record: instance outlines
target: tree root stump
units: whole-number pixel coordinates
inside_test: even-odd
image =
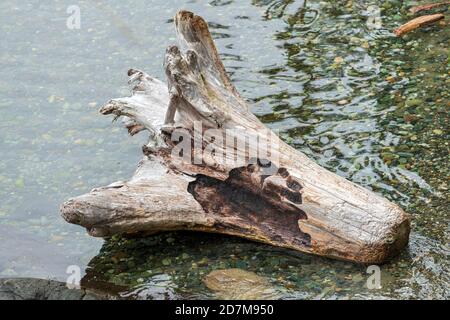
[[[126,125],[131,135],[146,129],[150,134],[149,143],[143,147],[144,156],[131,180],[95,189],[89,193],[69,200],[61,206],[61,214],[68,222],[84,226],[91,236],[107,237],[117,234],[145,235],[161,231],[188,230],[228,234],[312,254],[363,263],[381,263],[396,255],[407,244],[410,230],[410,218],[398,206],[372,192],[326,170],[284,142],[257,119],[231,82],[221,61],[205,21],[191,12],[179,11],[175,18],[176,31],[180,41],[187,50],[182,53],[176,45],[167,48],[164,65],[167,77],[167,85],[141,71],[132,69],[128,73],[132,87],[132,96],[110,100],[99,112],[126,118]]]

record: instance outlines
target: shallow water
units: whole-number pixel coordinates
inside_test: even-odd
[[[215,298],[201,281],[209,271],[221,268],[243,268],[269,279],[281,296],[286,299],[449,298],[449,264],[448,138],[449,68],[448,55],[449,29],[439,25],[420,30],[400,39],[394,38],[390,30],[408,20],[407,8],[416,2],[387,1],[176,1],[77,1],[81,11],[81,30],[71,30],[66,27],[67,8],[73,1],[25,1],[5,0],[0,3],[0,65],[3,75],[0,81],[0,277],[27,276],[65,280],[68,265],[79,265],[84,276],[83,284],[134,298]],[[238,89],[253,105],[252,109],[269,127],[279,130],[284,139],[328,169],[381,194],[402,206],[413,218],[413,228],[408,249],[392,262],[381,266],[382,289],[368,289],[366,267],[310,256],[229,237],[190,233],[171,233],[140,240],[113,239],[107,242],[89,237],[82,228],[65,223],[58,213],[58,207],[67,198],[87,192],[92,188],[130,177],[140,157],[145,134],[130,138],[120,125],[97,113],[99,106],[110,98],[128,95],[126,71],[131,67],[142,69],[163,80],[162,60],[165,48],[176,41],[171,19],[178,8],[190,9],[208,20],[225,65]],[[368,21],[378,7],[381,11],[381,28],[373,28]]]

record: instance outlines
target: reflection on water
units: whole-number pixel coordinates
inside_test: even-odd
[[[284,298],[448,298],[449,269],[448,262],[448,104],[449,98],[448,29],[436,26],[413,33],[403,39],[393,38],[389,30],[407,20],[407,6],[398,1],[219,1],[150,1],[79,1],[81,12],[81,30],[70,30],[65,27],[67,1],[7,1],[0,3],[1,28],[0,63],[5,75],[0,81],[0,186],[0,276],[29,276],[65,279],[67,266],[71,264],[87,267],[83,284],[120,294],[123,298],[215,298],[201,281],[209,271],[225,268],[241,268],[268,278]],[[253,104],[252,111],[270,127],[279,130],[285,140],[325,167],[397,202],[413,215],[413,230],[409,249],[391,263],[382,266],[382,290],[367,290],[365,267],[304,255],[228,237],[180,233],[173,233],[140,240],[113,239],[106,242],[88,237],[80,228],[66,224],[58,215],[58,205],[68,198],[131,175],[140,156],[140,147],[145,141],[145,134],[129,139],[125,130],[98,115],[97,108],[110,98],[127,95],[126,70],[134,66],[163,79],[162,61],[165,47],[175,41],[171,17],[179,7],[189,9],[207,18],[228,71],[239,90]],[[381,29],[367,23],[375,12],[381,12]]]

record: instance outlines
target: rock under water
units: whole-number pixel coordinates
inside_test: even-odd
[[[84,289],[69,289],[65,283],[52,280],[29,278],[6,278],[4,279],[0,279],[0,300],[101,300],[106,299],[109,297]]]
[[[213,271],[206,276],[203,281],[206,286],[216,294],[217,298],[228,300],[263,300],[276,299],[280,298],[277,288],[270,284],[269,280],[254,273],[240,269],[232,268]]]

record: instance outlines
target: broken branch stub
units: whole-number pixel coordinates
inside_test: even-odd
[[[150,141],[143,149],[145,156],[131,180],[92,190],[90,193],[69,200],[61,206],[62,216],[69,222],[81,225],[93,236],[106,237],[116,234],[144,234],[173,230],[190,230],[228,234],[313,254],[364,263],[381,263],[398,253],[409,242],[410,218],[396,205],[370,191],[326,170],[281,140],[250,112],[247,105],[231,82],[220,59],[206,23],[202,18],[186,11],[179,11],[174,19],[178,36],[187,49],[184,53],[173,45],[166,50],[165,65],[168,86],[139,70],[129,70],[130,82],[133,86],[131,97],[112,100],[100,109],[100,113],[126,117],[127,128],[133,133],[143,130],[150,131]]]

